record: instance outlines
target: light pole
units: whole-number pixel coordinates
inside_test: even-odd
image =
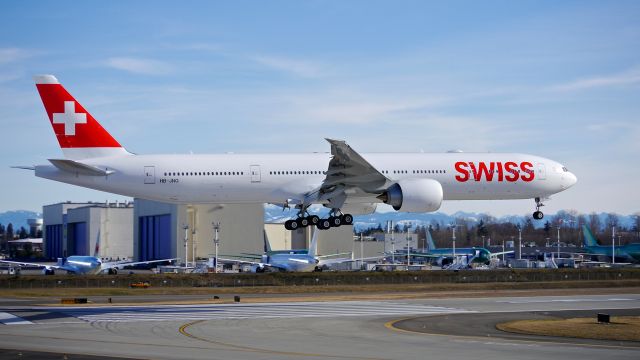
[[[185,233],[184,234],[184,238],[185,256],[185,267],[188,267],[189,264],[188,259],[188,232],[189,226],[185,224],[183,227]]]
[[[391,234],[392,255],[392,263],[395,264],[395,239],[394,234],[395,236],[395,231],[393,221],[389,221],[389,226]]]
[[[360,268],[362,271],[364,263],[363,256],[363,232],[361,232],[360,235]]]
[[[615,264],[615,225],[613,225],[612,228],[612,264]]]
[[[557,257],[559,260],[560,256],[560,230],[562,222],[562,220],[563,219],[559,220],[557,228]]]
[[[482,237],[482,247],[485,248],[485,237],[484,235],[480,236]]]
[[[522,248],[521,244],[522,238],[522,229],[520,223],[519,225],[518,223],[517,228],[519,234],[518,239],[519,239],[518,246],[518,260],[521,260],[521,254]]]
[[[452,230],[452,239],[453,249],[452,247],[453,253],[453,262],[454,264],[457,263],[456,258],[456,234],[455,232],[456,226],[455,222],[454,224],[451,224]]]
[[[411,225],[410,222],[407,226],[406,238],[407,246],[407,271],[409,270],[410,262],[410,246],[411,238],[409,235],[409,229]]]
[[[220,222],[212,222],[212,224],[214,231],[214,237],[215,255],[214,262],[215,260],[214,267],[214,272],[218,274],[218,256],[219,240],[219,236]]]

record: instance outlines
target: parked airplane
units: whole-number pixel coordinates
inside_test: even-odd
[[[372,213],[379,203],[389,204],[398,212],[432,212],[439,209],[443,200],[535,199],[534,218],[540,219],[544,216],[540,209],[545,199],[574,185],[578,178],[558,162],[537,156],[511,153],[415,153],[411,154],[383,153],[359,154],[344,141],[327,139],[331,146],[331,153],[285,154],[156,155],[134,155],[123,148],[73,96],[68,93],[53,75],[42,75],[33,77],[48,116],[64,154],[65,159],[48,159],[51,164],[22,168],[35,170],[35,176],[126,196],[181,204],[214,203],[269,203],[298,208],[298,217],[285,223],[287,229],[316,225],[320,230],[352,223],[354,214]],[[321,204],[331,210],[330,217],[323,219],[306,211],[313,204]]]
[[[582,227],[584,239],[584,250],[588,253],[586,254],[605,256],[611,258],[613,253],[613,249],[611,245],[599,245],[597,240],[593,234],[587,226],[583,224]],[[640,243],[634,243],[620,246],[615,246],[615,255],[616,259],[620,258],[630,262],[640,262]]]
[[[317,256],[317,238],[318,232],[314,231],[311,242],[308,249],[294,250],[283,250],[275,251],[271,250],[270,245],[265,238],[265,253],[261,255],[255,254],[243,254],[234,257],[260,259],[261,261],[244,260],[225,258],[220,258],[219,262],[228,262],[248,264],[252,265],[252,271],[258,273],[266,271],[268,269],[275,269],[280,271],[297,272],[301,272],[322,271],[324,267],[334,264],[354,261],[350,252],[350,258],[335,258],[335,256],[340,256],[348,253]]]
[[[435,259],[438,265],[442,266],[454,261],[463,262],[468,265],[473,263],[489,265],[491,260],[492,259],[500,255],[514,253],[514,251],[508,251],[492,253],[490,250],[482,247],[473,247],[451,248],[436,248],[436,246],[429,230],[427,230],[426,235],[427,247],[426,251],[409,251],[409,256],[420,258],[428,258]],[[399,250],[395,254],[396,258],[408,255],[406,251]]]
[[[40,263],[34,263],[0,260],[0,263],[19,266],[41,267],[44,275],[54,275],[56,270],[62,270],[68,273],[79,274],[98,274],[102,273],[111,274],[116,274],[119,269],[130,266],[163,262],[170,262],[178,259],[165,259],[137,262],[127,261],[129,260],[103,262],[99,257],[99,233],[98,238],[93,256],[84,256],[76,255],[63,258],[58,258],[57,264],[53,265]]]

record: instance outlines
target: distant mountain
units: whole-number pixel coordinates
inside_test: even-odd
[[[387,221],[392,221],[396,224],[402,225],[410,223],[412,227],[433,225],[438,223],[442,226],[446,226],[455,222],[456,220],[463,219],[470,223],[477,223],[482,218],[490,215],[478,213],[471,213],[458,211],[452,214],[446,214],[441,212],[429,213],[401,213],[392,211],[381,213],[377,212],[372,214],[354,216],[354,227],[355,231],[359,231],[377,227],[379,224],[384,227]],[[295,217],[298,212],[294,209],[283,209],[279,207],[271,205],[265,205],[265,222],[270,223],[282,223],[287,220]],[[501,217],[493,217],[495,221],[500,223],[509,222],[514,224],[523,223],[526,217],[518,215],[506,215]],[[617,214],[622,227],[632,228],[636,220],[636,215],[621,215]],[[316,207],[311,207],[309,212],[321,216],[327,216],[329,210],[324,208]],[[552,219],[556,214],[545,214],[545,219],[542,221],[533,221],[535,227],[540,228],[544,226],[546,219]],[[598,216],[602,225],[607,222],[608,213],[599,213]]]
[[[14,232],[21,228],[19,227],[25,227],[28,231],[29,227],[27,223],[27,219],[38,218],[42,218],[42,214],[36,212],[24,210],[18,210],[14,211],[9,211],[0,213],[0,223],[6,227],[9,223],[13,224]]]

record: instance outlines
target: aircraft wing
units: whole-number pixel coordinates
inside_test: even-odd
[[[505,251],[503,252],[497,252],[491,253],[491,257],[497,256],[505,254],[511,254],[515,252],[516,251]]]
[[[156,263],[161,262],[169,262],[174,261],[179,259],[177,258],[173,258],[169,259],[163,259],[146,261],[136,262],[125,261],[107,262],[102,263],[102,270],[111,269],[123,269],[124,267],[131,266]]]
[[[334,208],[341,208],[344,204],[347,197],[374,197],[380,194],[382,190],[391,185],[391,181],[342,140],[326,139],[331,145],[331,150],[332,158],[330,161],[326,176],[319,188],[307,195],[305,202],[309,203],[314,201],[327,202]]]
[[[0,260],[0,264],[6,264],[20,266],[29,266],[46,268],[61,269],[64,267],[57,265],[50,265],[39,263],[20,262],[14,261]]]

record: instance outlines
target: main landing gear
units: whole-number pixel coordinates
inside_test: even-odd
[[[543,219],[544,215],[539,209],[544,205],[539,197],[537,197],[535,198],[536,206],[536,210],[533,214],[533,218],[537,220],[539,220]]]
[[[315,215],[311,215],[303,216],[304,212],[299,214],[297,219],[287,220],[285,223],[285,229],[290,230],[295,230],[299,228],[303,228],[309,226],[315,226],[322,231],[334,227],[338,227],[342,225],[351,225],[353,222],[353,216],[350,214],[343,214],[338,210],[334,210],[328,218],[322,219]]]

